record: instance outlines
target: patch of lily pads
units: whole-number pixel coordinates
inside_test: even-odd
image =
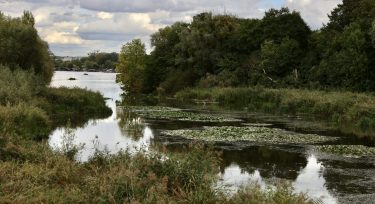
[[[323,145],[321,146],[317,146],[316,148],[321,151],[323,152],[340,155],[349,156],[375,156],[375,147],[369,147],[361,145]]]
[[[222,127],[203,127],[203,129],[193,129],[171,130],[163,131],[162,134],[169,136],[179,136],[190,139],[195,139],[207,141],[224,141],[228,142],[245,141],[262,143],[279,144],[315,144],[334,141],[339,139],[336,137],[332,137],[322,136],[314,134],[301,134],[287,131],[279,129],[273,128],[250,126],[243,127],[229,126],[224,126]]]
[[[135,113],[140,116],[148,119],[165,120],[191,121],[192,122],[241,122],[242,120],[225,116],[223,115],[197,113],[185,111],[181,109],[168,107],[154,106],[132,106],[130,107],[126,107],[127,110]]]

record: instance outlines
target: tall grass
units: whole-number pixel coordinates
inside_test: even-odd
[[[7,203],[129,203],[311,203],[312,201],[302,194],[293,193],[291,188],[280,187],[275,190],[263,191],[256,187],[247,188],[232,197],[227,197],[223,190],[213,187],[217,179],[216,175],[219,169],[215,153],[199,146],[184,154],[170,154],[166,153],[162,155],[158,153],[147,155],[141,152],[134,155],[124,152],[114,155],[110,155],[103,153],[98,153],[86,163],[77,163],[58,153],[53,152],[41,144],[34,143],[25,153],[29,156],[26,162],[5,161],[0,163],[0,201]]]
[[[103,97],[99,92],[94,92],[78,88],[70,88],[62,87],[60,88],[46,88],[41,91],[38,95],[38,97],[35,103],[49,114],[57,125],[66,123],[68,119],[74,123],[78,122],[77,119],[81,120],[82,117],[89,118],[100,118],[107,117],[111,115],[112,111],[109,107],[107,107]]]
[[[224,88],[202,89],[190,89],[179,92],[175,95],[177,99],[186,100],[195,99],[217,101],[223,106],[231,108],[241,109],[245,108],[251,111],[258,111],[268,113],[277,114],[300,115],[311,116],[319,120],[328,122],[339,128],[345,132],[352,133],[362,136],[370,136],[375,139],[375,96],[371,94],[344,92],[336,92],[318,91],[295,89],[269,89],[258,87],[251,87],[247,88]]]
[[[19,70],[11,71],[6,67],[0,65],[0,105],[15,105],[22,102],[27,102],[32,100],[33,96],[38,93],[43,86],[40,84],[38,84],[39,78],[29,71],[25,71]]]

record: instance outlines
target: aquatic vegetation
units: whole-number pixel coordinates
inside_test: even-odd
[[[264,143],[281,144],[307,144],[322,143],[339,139],[335,137],[330,137],[317,135],[313,134],[300,134],[279,129],[262,127],[253,127],[249,126],[245,127],[224,126],[222,127],[205,127],[202,129],[193,129],[171,130],[163,131],[162,134],[170,136],[180,136],[191,139],[197,139],[207,141],[247,141]]]
[[[350,156],[375,156],[375,147],[369,147],[361,145],[323,145],[321,146],[316,146],[317,149],[323,152],[324,152],[341,155]]]
[[[185,111],[181,109],[173,108],[169,107],[153,106],[130,106],[132,107],[128,107],[124,108],[126,109],[148,119],[153,119],[176,120],[182,121],[205,122],[239,122],[243,120],[227,117],[223,115],[211,114],[207,113],[205,114],[201,113],[197,113]]]
[[[324,122],[333,127],[337,128],[346,133],[353,133],[359,136],[368,136],[375,137],[375,96],[370,94],[347,92],[321,91],[313,90],[291,89],[274,89],[259,87],[248,87],[246,88],[235,88],[187,89],[176,93],[175,98],[183,101],[187,101],[195,99],[204,100],[217,101],[220,105],[228,108],[267,113],[276,114],[298,115],[302,114],[309,117],[308,119],[312,119]]]

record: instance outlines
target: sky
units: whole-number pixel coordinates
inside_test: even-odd
[[[280,8],[286,6],[293,10],[299,11],[306,22],[313,29],[318,29],[328,21],[328,13],[339,4],[343,1],[341,0],[0,0],[0,11],[7,15],[14,17],[21,16],[24,10],[31,11],[34,15],[36,22],[36,27],[42,39],[48,42],[51,50],[56,56],[87,56],[87,53],[95,51],[108,52],[119,52],[123,44],[130,41],[135,38],[140,38],[145,42],[148,52],[152,50],[148,37],[159,29],[172,24],[177,21],[190,22],[193,16],[199,13],[209,11],[216,13],[228,13],[239,17],[248,18],[262,18],[265,11],[271,8]]]

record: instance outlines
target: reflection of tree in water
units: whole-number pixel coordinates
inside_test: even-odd
[[[223,150],[222,159],[221,170],[223,174],[226,167],[230,166],[232,163],[236,163],[242,170],[252,174],[255,170],[259,170],[261,176],[265,178],[275,177],[280,178],[292,180],[296,179],[300,170],[305,167],[307,163],[306,159],[304,155],[299,153],[285,151],[264,146],[254,146],[246,149],[236,150]]]
[[[117,117],[119,120],[118,124],[122,133],[123,134],[128,136],[137,141],[143,136],[143,131],[145,127],[144,121],[133,112],[127,111],[123,109],[117,111]]]

